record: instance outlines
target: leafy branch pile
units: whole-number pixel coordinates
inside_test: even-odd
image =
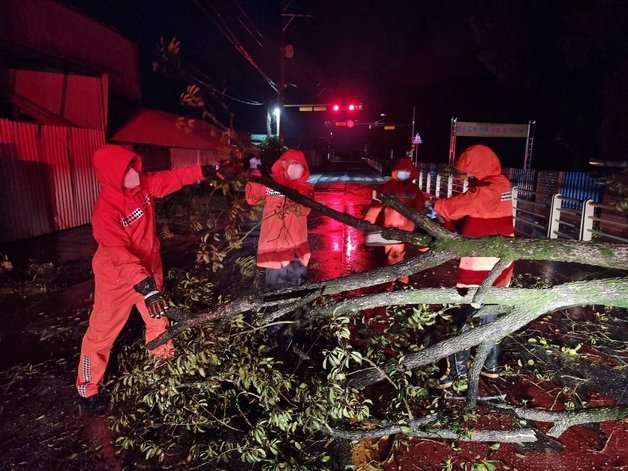
[[[581,305],[600,304],[626,310],[628,278],[622,276],[550,286],[494,288],[487,284],[462,294],[453,288],[418,289],[357,295],[354,290],[375,286],[440,265],[464,255],[496,254],[502,258],[491,278],[511,259],[586,262],[621,273],[628,264],[628,247],[620,244],[493,238],[466,240],[453,236],[395,200],[384,202],[415,220],[425,234],[389,230],[384,236],[431,247],[430,252],[392,266],[268,295],[247,288],[254,274],[250,252],[218,268],[212,279],[202,256],[192,275],[181,271],[170,274],[178,284],[177,305],[188,308],[169,331],[148,347],[176,338],[178,355],[172,362],[160,365],[151,363],[138,345],[123,360],[123,370],[112,389],[121,412],[114,420],[119,446],[171,464],[202,465],[235,469],[243,462],[258,469],[331,469],[342,460],[342,442],[392,436],[515,443],[537,441],[541,432],[533,426],[535,421],[555,423],[548,435],[557,437],[570,425],[620,419],[628,415],[627,407],[587,409],[574,407],[562,412],[530,408],[504,402],[504,397],[483,397],[478,394],[479,368],[472,368],[466,399],[449,401],[430,395],[429,381],[436,372],[436,361],[458,351],[477,346],[476,363],[498,342],[548,313]],[[450,305],[483,303],[482,312],[500,314],[497,322],[447,336]],[[326,215],[363,230],[374,229],[371,225],[306,199],[264,177],[251,177]],[[501,428],[487,430],[481,423],[484,414],[500,417]],[[219,238],[222,247],[234,250],[234,258],[244,246],[230,243],[243,237]],[[233,276],[230,293],[215,288],[222,276]]]

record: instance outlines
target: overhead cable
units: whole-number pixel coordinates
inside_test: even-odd
[[[211,6],[206,7],[200,4],[198,0],[194,0],[194,2],[198,7],[214,24],[223,35],[254,69],[255,68],[273,90],[278,92],[278,85],[259,67],[255,61],[228,26],[218,11],[210,5]],[[211,9],[211,15],[207,8]]]

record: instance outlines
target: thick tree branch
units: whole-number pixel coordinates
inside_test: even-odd
[[[250,176],[249,181],[260,183],[278,191],[293,201],[302,205],[310,208],[322,214],[345,224],[356,228],[364,232],[382,232],[383,236],[389,239],[398,240],[411,244],[419,246],[425,246],[430,244],[432,238],[424,234],[416,233],[393,228],[385,229],[380,226],[370,223],[362,219],[356,218],[346,213],[342,213],[330,208],[302,195],[298,192],[288,187],[282,185],[270,178],[266,177]]]
[[[487,254],[504,259],[515,260],[532,260],[577,263],[621,270],[625,270],[628,265],[628,244],[600,243],[587,243],[579,241],[492,236],[488,237],[470,239],[466,238],[446,239],[439,239],[434,241],[432,248],[454,253],[460,256],[487,256]]]
[[[596,423],[604,421],[625,419],[628,415],[628,406],[595,408],[573,411],[558,412],[536,409],[528,409],[505,404],[500,404],[489,401],[484,401],[480,399],[479,401],[489,406],[503,410],[508,410],[520,418],[542,422],[551,422],[555,424],[546,435],[557,438],[570,426],[589,423]]]
[[[447,339],[421,351],[407,355],[401,363],[403,367],[411,369],[433,363],[454,353],[471,348],[484,342],[495,344],[508,335],[518,330],[545,313],[574,306],[596,304],[628,308],[628,298],[626,294],[628,287],[628,278],[614,278],[605,280],[572,282],[547,289],[535,290],[535,296],[530,296],[530,289],[494,288],[487,290],[485,300],[488,303],[513,305],[513,310],[494,322],[461,333],[453,338]],[[396,294],[406,294],[408,298],[405,304],[420,303],[445,304],[445,298],[437,296],[439,292],[452,290],[431,290],[433,295],[426,299],[426,290],[418,290],[419,296],[413,296],[413,289],[399,293],[389,293],[389,302],[381,305],[397,304]],[[383,379],[377,369],[368,368],[355,372],[352,376],[351,383],[356,387],[365,387]],[[383,369],[388,372],[399,367],[399,362],[391,361]],[[460,298],[465,299],[473,295],[473,290]],[[451,291],[448,299],[452,299]],[[411,298],[415,302],[408,302]]]
[[[425,217],[416,213],[412,209],[393,198],[380,195],[383,201],[406,215],[412,214],[412,219],[424,230],[438,237],[433,242],[429,236],[395,229],[382,229],[381,227],[336,211],[312,200],[291,189],[279,184],[270,178],[252,176],[248,180],[261,183],[284,194],[292,200],[339,221],[365,232],[381,231],[385,237],[420,246],[430,245],[434,249],[460,256],[485,256],[489,254],[503,259],[516,260],[538,260],[577,263],[622,270],[628,268],[628,244],[598,243],[553,239],[549,240],[543,239],[500,237],[499,236],[470,239],[454,236]]]
[[[483,315],[508,312],[510,308],[530,306],[535,306],[541,303],[550,303],[555,295],[554,304],[547,308],[554,310],[581,305],[598,304],[619,307],[628,307],[628,297],[624,296],[628,289],[628,278],[610,278],[601,280],[570,282],[550,288],[504,288],[490,287],[484,292],[484,305],[478,314]],[[478,288],[472,288],[463,293],[455,288],[422,288],[391,292],[377,293],[343,300],[336,303],[327,303],[310,311],[310,315],[328,315],[334,312],[342,313],[392,305],[433,304],[470,304]],[[597,291],[602,289],[608,292]]]
[[[431,421],[427,421],[423,418],[416,421],[410,421],[406,427],[395,425],[388,426],[379,429],[362,431],[348,431],[337,429],[322,430],[335,438],[354,440],[374,439],[395,434],[403,434],[410,437],[464,441],[467,442],[487,442],[516,443],[535,442],[537,439],[535,432],[529,428],[510,430],[476,430],[465,433],[458,432],[450,429],[441,429],[433,428],[429,430],[423,430],[419,428],[426,425]]]
[[[501,274],[514,260],[503,259],[499,259],[492,269],[488,275],[482,282],[475,294],[471,303],[474,308],[479,308],[483,302],[484,294],[489,287],[493,286],[493,284]]]
[[[453,233],[449,231],[442,226],[432,221],[423,214],[418,212],[414,209],[393,197],[376,191],[376,198],[384,204],[394,209],[415,223],[416,227],[424,231],[428,234],[435,238],[451,239],[460,238]]]

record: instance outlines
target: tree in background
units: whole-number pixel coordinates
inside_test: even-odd
[[[577,2],[532,0],[527,2],[501,2],[497,0],[475,2],[473,19],[477,57],[496,78],[513,93],[522,97],[521,103],[527,106],[530,118],[543,116],[543,122],[536,123],[545,131],[537,136],[548,149],[554,149],[564,157],[560,160],[562,170],[569,164],[583,169],[591,158],[606,160],[624,160],[628,137],[619,130],[624,129],[627,117],[625,104],[628,93],[628,81],[626,77],[628,62],[626,35],[628,28],[628,3],[619,1],[603,2]]]

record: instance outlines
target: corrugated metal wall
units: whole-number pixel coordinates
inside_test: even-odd
[[[582,201],[591,199],[597,203],[601,202],[602,192],[602,186],[597,178],[591,177],[588,173],[582,172],[563,172],[560,184],[560,194],[564,197],[571,198]],[[565,201],[561,204],[566,207],[578,209],[582,207],[581,203]]]
[[[0,242],[7,242],[40,235],[89,223],[92,208],[99,190],[91,160],[94,151],[105,143],[104,131],[41,125],[0,119]]]

